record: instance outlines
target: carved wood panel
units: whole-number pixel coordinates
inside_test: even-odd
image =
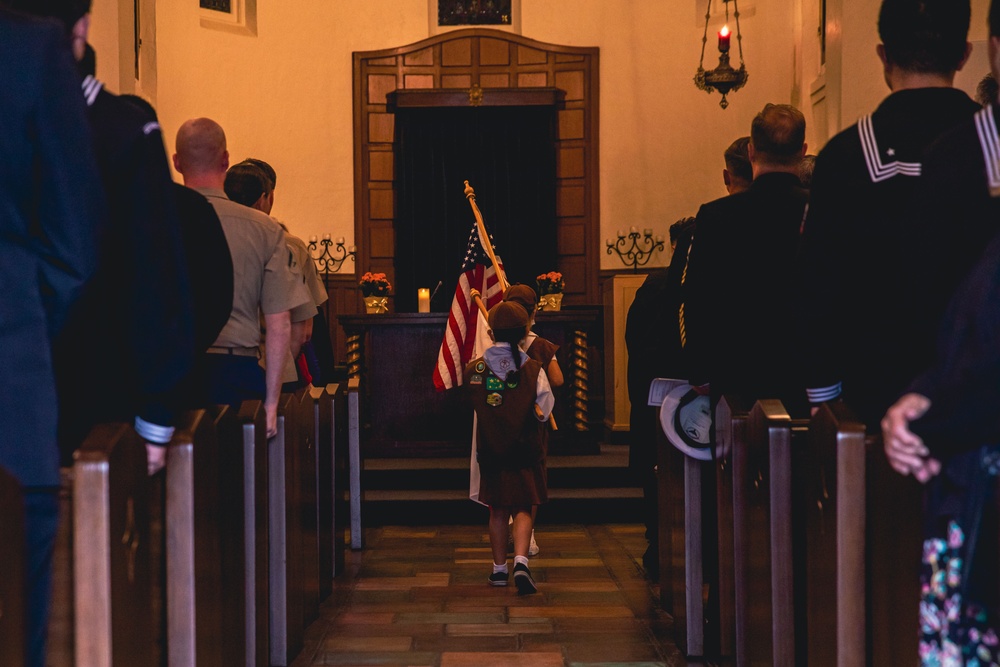
[[[600,243],[598,169],[599,48],[552,45],[490,29],[470,29],[448,33],[399,48],[353,53],[354,101],[355,233],[358,271],[383,271],[395,283],[392,221],[396,194],[393,171],[394,116],[386,96],[395,90],[467,90],[476,85],[485,89],[531,89],[554,87],[565,91],[565,102],[559,106],[557,141],[557,223],[558,253],[553,265],[566,276],[566,304],[591,304],[599,302]]]

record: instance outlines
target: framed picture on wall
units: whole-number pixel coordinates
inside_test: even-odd
[[[473,27],[485,27],[509,31],[520,35],[521,25],[520,20],[521,0],[428,0],[430,31],[432,35],[455,29]]]
[[[201,27],[220,30],[247,35],[256,35],[256,0],[198,0],[200,21]]]

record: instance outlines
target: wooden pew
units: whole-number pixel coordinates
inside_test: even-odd
[[[167,457],[166,496],[168,645],[169,665],[267,665],[266,585],[261,591],[258,570],[266,571],[266,523],[263,536],[258,533],[258,511],[266,512],[266,460],[261,439],[256,436],[258,426],[264,432],[264,417],[258,401],[247,405],[239,414],[227,405],[211,411],[199,410],[182,415]]]
[[[152,632],[149,513],[147,464],[144,444],[130,426],[123,424],[104,424],[94,428],[75,455],[73,498],[74,533],[75,633],[76,665],[91,667],[140,664],[148,659],[153,645]]]
[[[27,574],[25,562],[24,509],[20,483],[4,469],[0,467],[0,573],[0,665],[20,665],[26,663],[26,608],[25,582]]]
[[[349,464],[350,511],[351,519],[350,523],[351,549],[356,550],[363,549],[361,472],[362,460],[360,445],[360,411],[359,382],[358,378],[351,378],[348,383],[347,396],[348,423],[347,436]]]
[[[866,437],[865,508],[866,572],[868,612],[867,619],[871,642],[869,649],[869,665],[918,664],[918,644],[915,640],[919,631],[920,572],[923,535],[923,487],[911,476],[903,476],[892,470],[885,456],[881,437]]]
[[[323,390],[314,398],[311,388],[295,394],[298,429],[298,439],[294,441],[299,487],[301,491],[300,515],[302,547],[302,622],[304,628],[318,618],[320,597],[320,564],[319,541],[319,499],[322,492],[319,471],[320,430],[319,399]]]
[[[332,457],[333,474],[332,505],[332,553],[333,559],[332,574],[335,577],[345,570],[345,558],[346,538],[350,525],[350,512],[349,503],[350,499],[348,437],[348,407],[347,382],[328,385],[326,389],[332,400],[331,438],[333,442]]]
[[[736,650],[737,664],[795,665],[805,662],[804,616],[800,613],[805,604],[804,569],[804,509],[794,501],[797,491],[796,477],[805,429],[793,431],[793,422],[779,400],[765,399],[755,403],[749,414],[746,446],[733,448],[733,480]]]
[[[307,413],[311,407],[314,425],[313,434],[316,444],[316,480],[318,556],[318,594],[320,603],[332,594],[332,580],[343,568],[344,535],[342,530],[339,535],[335,527],[337,522],[338,460],[337,436],[339,423],[338,412],[344,413],[341,385],[330,384],[322,388],[311,388],[309,394],[313,403],[306,405]]]
[[[304,576],[303,531],[305,522],[303,500],[302,453],[296,396],[284,393],[279,400],[277,435],[269,441],[269,573],[270,657],[272,665],[285,667],[293,661],[303,646],[305,622],[304,611]]]
[[[714,474],[710,464],[687,456],[670,444],[659,425],[659,408],[657,414],[657,453],[659,516],[661,606],[673,616],[676,642],[686,656],[699,657],[714,652],[715,647],[706,644],[706,623],[710,629],[717,624],[713,619],[708,619],[703,592],[707,584],[714,585],[715,573],[704,569],[705,556],[703,538],[706,530],[716,531],[714,517],[703,511],[703,494],[706,477]]]
[[[719,652],[722,657],[734,657],[737,651],[734,532],[733,473],[732,463],[734,448],[746,446],[749,408],[745,400],[735,395],[725,395],[720,400],[715,413],[716,472],[719,578]],[[744,646],[746,638],[742,636]]]
[[[232,442],[238,442],[242,452],[243,473],[244,541],[246,620],[247,666],[268,667],[270,655],[269,646],[269,457],[265,410],[261,401],[243,402],[237,416],[240,433]],[[228,440],[230,436],[227,428],[219,432]]]
[[[866,664],[865,609],[865,483],[866,461],[865,428],[842,402],[822,404],[810,423],[807,453],[802,470],[806,497],[802,499],[807,511],[807,648],[810,664],[843,667],[862,667]],[[906,638],[915,645],[916,633]],[[917,664],[915,660],[905,664]]]

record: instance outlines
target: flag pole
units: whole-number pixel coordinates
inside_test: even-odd
[[[470,204],[476,219],[481,244],[486,252],[492,263],[496,274],[500,283],[501,289],[505,292],[510,286],[500,265],[493,250],[492,244],[486,231],[485,224],[483,218],[476,201],[474,189],[469,184],[469,180],[464,180],[464,193]]]

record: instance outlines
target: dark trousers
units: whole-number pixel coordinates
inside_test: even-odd
[[[266,388],[264,369],[261,368],[256,357],[216,354],[204,354],[197,374],[200,378],[201,390],[205,395],[205,401],[210,404],[226,404],[237,407],[245,400],[265,398]]]
[[[40,488],[27,488],[24,494],[25,516],[25,532],[28,616],[27,621],[28,667],[45,667],[45,647],[51,599],[53,557],[58,525],[58,489]]]

